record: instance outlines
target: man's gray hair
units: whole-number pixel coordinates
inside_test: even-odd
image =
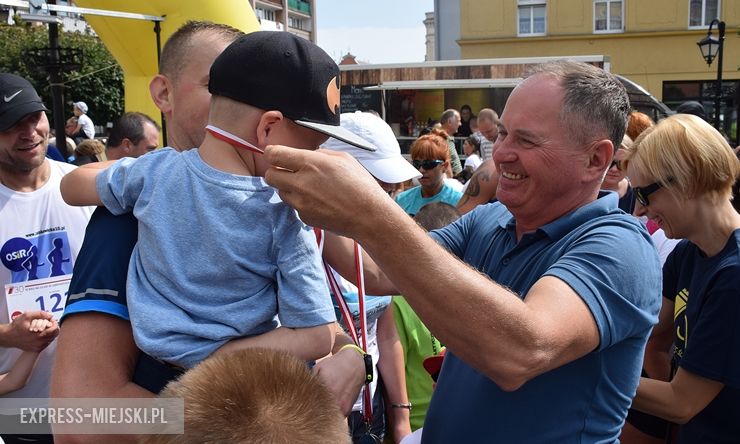
[[[484,108],[479,111],[477,118],[479,123],[482,120],[487,120],[492,122],[497,125],[499,122],[499,117],[497,113],[493,109],[489,108]]]
[[[442,114],[440,120],[440,124],[444,124],[452,119],[455,115],[459,114],[458,110],[452,109],[446,109]]]
[[[611,140],[616,150],[620,145],[625,132],[631,107],[626,89],[616,77],[600,68],[589,64],[565,60],[560,60],[537,65],[527,74],[527,78],[540,74],[551,75],[557,78],[564,90],[563,106],[560,112],[560,120],[572,139],[578,144],[585,144],[606,136]]]

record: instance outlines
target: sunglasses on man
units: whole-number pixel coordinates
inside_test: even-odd
[[[426,170],[431,170],[444,163],[444,160],[412,160],[412,164],[414,168],[418,169],[422,168]]]

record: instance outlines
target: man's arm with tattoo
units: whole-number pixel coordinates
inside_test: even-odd
[[[458,203],[457,208],[461,215],[471,211],[474,207],[487,203],[496,198],[496,190],[498,182],[498,174],[493,160],[487,160],[480,165],[471,178],[468,185]]]

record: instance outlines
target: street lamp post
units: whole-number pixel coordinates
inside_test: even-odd
[[[723,51],[723,44],[725,36],[725,22],[715,18],[710,24],[706,37],[697,43],[700,49],[702,56],[710,67],[716,55],[718,62],[718,67],[716,83],[715,102],[714,127],[720,131],[720,113],[722,90],[722,73]],[[712,35],[712,29],[716,22],[718,33],[718,39]]]

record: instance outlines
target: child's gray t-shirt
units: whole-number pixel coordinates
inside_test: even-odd
[[[261,177],[237,176],[217,170],[204,163],[196,149],[180,153],[169,147],[135,159],[123,159],[98,175],[97,190],[105,206],[115,215],[132,211],[139,222],[139,237],[129,265],[127,288],[128,304],[135,340],[140,349],[153,357],[189,368],[207,357],[230,339],[262,334],[280,325],[291,328],[311,327],[335,322],[335,316],[314,233]]]

